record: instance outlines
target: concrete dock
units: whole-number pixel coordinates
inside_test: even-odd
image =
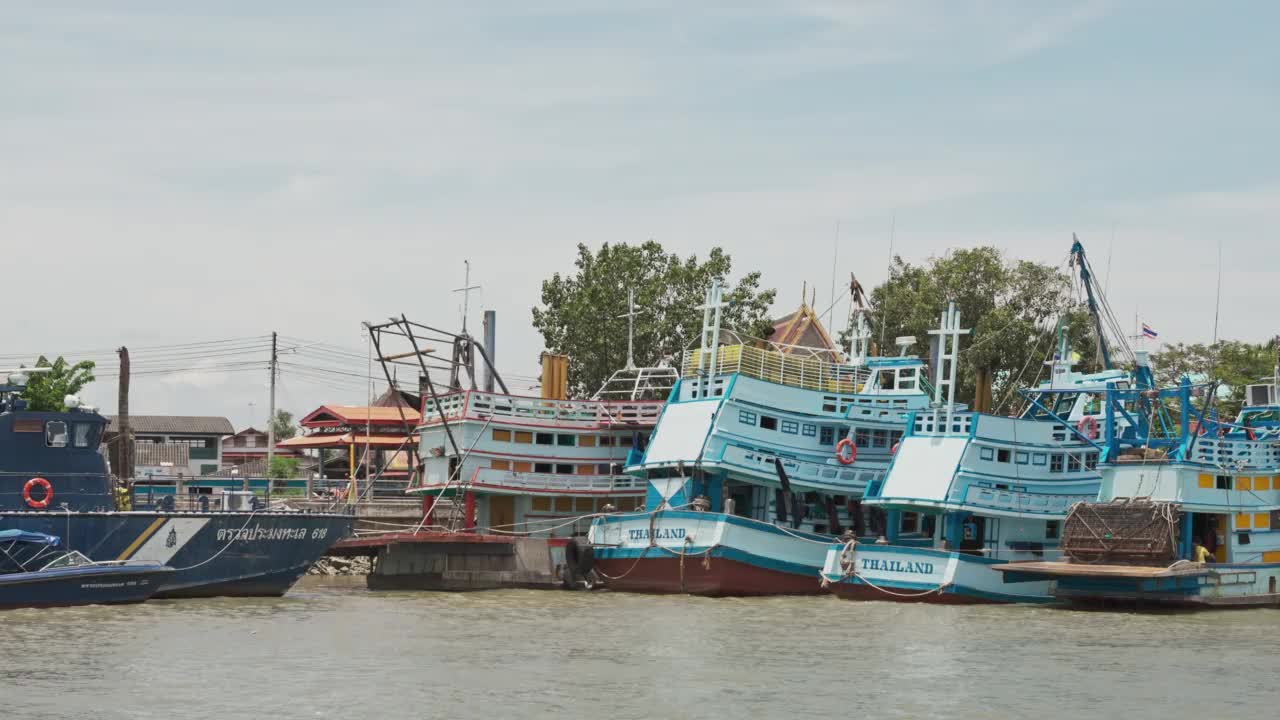
[[[330,550],[330,554],[340,556],[368,556],[373,558],[373,569],[366,578],[369,589],[398,589],[463,591],[514,588],[554,589],[562,586],[561,571],[565,556],[566,539],[524,538],[431,531],[415,533],[390,533],[360,536],[343,541]]]

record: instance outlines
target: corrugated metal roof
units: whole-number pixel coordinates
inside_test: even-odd
[[[372,446],[383,448],[391,447],[412,446],[413,440],[406,441],[404,437],[397,437],[382,435],[376,435],[368,436],[357,433],[328,434],[321,434],[296,437],[277,443],[277,448],[303,449],[308,448],[345,448],[352,445],[359,447],[367,443]]]
[[[342,424],[353,425],[362,425],[368,422],[380,424],[408,422],[415,425],[421,418],[418,410],[407,407],[364,407],[358,406],[324,405],[301,420],[299,424],[305,427],[312,427],[320,424],[337,421]]]
[[[157,443],[141,442],[135,444],[135,466],[160,466],[164,463],[170,463],[175,467],[185,468],[190,465],[189,445],[181,443]]]
[[[135,433],[154,434],[198,434],[233,435],[235,431],[230,421],[226,417],[203,416],[141,415],[130,415],[129,419],[130,425]],[[117,416],[108,416],[109,420],[106,432],[110,433],[119,432]]]

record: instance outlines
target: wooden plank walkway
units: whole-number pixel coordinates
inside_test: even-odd
[[[1213,569],[1211,565],[1191,563],[1179,563],[1166,567],[1072,563],[1064,562],[1020,562],[991,566],[996,570],[1004,572],[1023,572],[1057,576],[1155,578],[1188,576],[1208,573]]]

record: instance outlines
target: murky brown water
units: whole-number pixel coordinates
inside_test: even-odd
[[[1270,717],[1280,702],[1280,610],[1167,615],[1081,613],[1030,607],[944,607],[844,602],[832,598],[731,600],[528,591],[451,594],[366,592],[361,581],[309,578],[284,599],[155,602],[133,607],[0,612],[0,718],[33,718],[460,718],[559,717],[572,718],[1000,718],[1175,718]]]

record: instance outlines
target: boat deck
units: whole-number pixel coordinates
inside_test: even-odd
[[[1212,566],[1193,563],[1178,563],[1166,567],[1154,566],[1094,564],[1062,562],[1021,562],[992,566],[996,571],[1024,573],[1062,577],[1106,577],[1142,579],[1192,576],[1208,573]]]

